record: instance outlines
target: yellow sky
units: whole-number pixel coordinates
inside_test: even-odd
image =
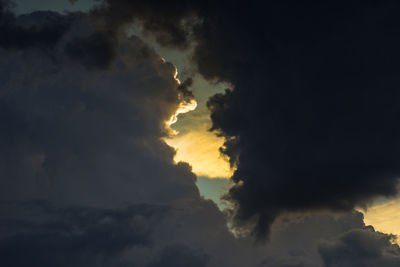
[[[196,100],[180,106],[176,113],[167,124],[171,127],[173,135],[164,139],[168,144],[176,149],[176,155],[174,159],[176,162],[183,161],[189,163],[192,167],[192,171],[199,176],[205,176],[209,178],[230,178],[233,173],[227,160],[220,153],[219,148],[224,144],[224,138],[218,137],[213,133],[208,130],[211,128],[211,120],[206,104],[208,97],[217,93],[222,92],[229,86],[223,83],[213,84],[205,80],[199,76],[194,76],[194,85],[190,88],[193,92]],[[177,77],[179,71],[176,71],[176,78],[178,83],[181,83]]]
[[[375,230],[386,233],[394,234],[400,236],[400,199],[393,200],[383,203],[371,206],[367,211],[362,211],[364,214],[364,220],[366,224],[374,226]]]
[[[183,161],[188,162],[192,167],[194,173],[199,176],[206,176],[210,178],[229,178],[232,174],[228,161],[220,155],[219,149],[222,145],[224,141],[223,138],[216,137],[214,133],[207,131],[208,127],[203,126],[183,134],[179,134],[171,138],[165,140],[170,146],[174,147],[177,151],[175,158],[175,162]]]

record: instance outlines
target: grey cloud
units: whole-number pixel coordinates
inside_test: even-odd
[[[356,267],[361,266],[365,267],[380,266],[390,267],[399,266],[400,262],[400,247],[391,243],[393,236],[373,231],[373,228],[369,227],[370,228],[362,229],[352,230],[342,235],[337,239],[320,245],[319,250],[326,267]]]
[[[79,38],[77,37],[67,44],[66,49],[67,54],[74,60],[78,61],[85,65],[89,67],[96,67],[103,68],[108,67],[112,60],[114,56],[114,46],[113,42],[109,37],[104,34],[99,33],[95,33],[87,37]]]
[[[189,45],[191,40],[190,35],[194,26],[199,23],[188,18],[194,17],[196,12],[193,8],[194,2],[188,1],[176,1],[172,0],[162,1],[153,0],[149,1],[106,0],[100,5],[93,9],[91,13],[93,17],[99,21],[99,28],[108,33],[116,34],[128,24],[132,22],[138,22],[142,24],[145,33],[150,33],[154,35],[159,43],[165,46],[173,47],[177,47],[181,49],[186,49]]]
[[[171,18],[179,21],[164,24],[162,15],[165,10],[175,12],[172,2],[150,8],[155,2],[149,1],[147,7],[135,10],[130,1],[110,2],[109,9],[95,11],[91,14],[105,14],[107,20],[118,26],[136,16],[144,21],[151,13],[162,19],[150,25],[166,25],[159,30],[170,34],[169,28],[178,27],[187,16],[187,8],[196,7],[197,15],[204,18],[203,28],[196,29],[199,41],[196,58],[199,69],[206,77],[231,81],[235,86],[234,90],[214,97],[210,102],[215,129],[227,138],[226,151],[234,164],[241,163],[233,181],[245,187],[234,187],[230,194],[231,200],[237,204],[236,219],[244,223],[258,217],[259,234],[271,226],[270,243],[253,247],[253,240],[246,238],[237,239],[228,231],[226,218],[211,201],[200,198],[189,164],[173,164],[174,151],[161,140],[168,134],[164,124],[175,112],[183,95],[190,98],[189,81],[180,87],[174,78],[175,66],[165,61],[137,37],[127,38],[114,32],[98,31],[91,28],[85,14],[75,14],[66,32],[50,46],[13,46],[19,49],[0,49],[0,147],[0,200],[4,210],[0,218],[4,230],[0,237],[1,250],[10,265],[23,266],[33,262],[44,265],[46,261],[62,267],[60,258],[69,260],[65,266],[155,266],[159,265],[222,266],[320,266],[331,261],[337,250],[363,251],[361,240],[366,240],[363,234],[349,238],[336,238],[351,232],[366,231],[361,215],[356,213],[340,216],[311,214],[285,218],[275,217],[287,210],[326,209],[351,210],[355,203],[365,203],[377,194],[394,195],[392,172],[376,186],[376,176],[368,176],[362,185],[354,177],[335,180],[339,171],[334,172],[320,183],[310,185],[313,180],[301,179],[289,188],[285,186],[291,179],[271,179],[278,176],[263,173],[265,162],[272,162],[271,173],[283,171],[282,157],[275,157],[279,147],[273,144],[286,136],[292,145],[294,135],[277,135],[287,129],[270,127],[271,114],[276,114],[278,123],[284,113],[278,104],[285,102],[280,90],[266,90],[261,76],[282,80],[285,75],[264,75],[265,60],[252,45],[262,46],[253,35],[258,30],[233,19],[243,11],[252,14],[253,9],[237,10],[243,6],[231,6],[235,12],[218,14],[224,5],[190,4],[184,0]],[[392,264],[396,250],[384,241],[372,248],[385,252],[375,262]],[[33,208],[3,205],[21,200],[33,204],[33,199],[46,199],[51,205],[39,204],[44,210],[37,212]],[[37,13],[14,19],[40,23],[44,15]],[[396,99],[389,90],[388,97],[382,95],[375,99],[392,105]],[[345,261],[358,264],[356,254],[349,253]],[[269,98],[267,115],[259,102]],[[296,90],[284,82],[283,90],[295,94]],[[318,244],[323,240],[332,246],[321,246],[318,253]],[[374,91],[368,91],[367,98],[373,102]],[[371,167],[393,167],[390,162]],[[189,39],[177,39],[184,48]],[[260,17],[252,16],[249,22],[251,26]],[[113,12],[125,7],[119,18]],[[386,133],[385,128],[377,136],[388,137]],[[282,177],[300,177],[294,172]],[[392,145],[394,139],[388,138],[386,145]],[[312,165],[307,157],[301,163]],[[394,111],[387,119],[397,118]],[[372,233],[385,240],[388,236]],[[361,158],[363,163],[369,163],[369,158]],[[389,251],[393,252],[390,259],[385,256]],[[260,118],[266,121],[260,129]],[[232,42],[238,38],[247,42]],[[168,45],[176,45],[174,41],[167,41]],[[301,94],[295,99],[305,99]],[[270,139],[263,138],[268,132]],[[379,115],[373,122],[379,122]]]
[[[105,45],[94,51],[97,39],[91,37],[98,32],[90,28],[86,15],[78,14],[68,30],[51,48],[26,47],[22,49],[0,49],[0,119],[0,205],[2,209],[0,220],[1,228],[0,242],[1,264],[8,266],[53,265],[60,266],[144,266],[162,264],[186,264],[194,266],[213,266],[217,263],[224,265],[234,262],[228,256],[234,239],[227,229],[225,218],[213,203],[202,200],[195,184],[196,178],[187,163],[174,164],[173,159],[175,151],[162,140],[169,132],[165,124],[176,111],[180,103],[192,97],[188,88],[190,80],[180,87],[175,78],[175,67],[164,60],[137,37],[120,37],[113,45],[113,58],[100,68],[98,62],[93,62],[94,55],[103,52]],[[26,21],[42,23],[37,13],[20,18]],[[74,50],[67,47],[77,40],[83,40]]]
[[[148,267],[187,267],[185,266],[201,267],[206,266],[207,260],[207,255],[203,252],[194,250],[187,246],[183,245],[176,245],[165,248],[160,257],[160,258],[153,262],[148,265]]]
[[[64,203],[99,205],[117,205],[124,202],[138,202],[142,201],[167,202],[179,197],[199,197],[194,183],[195,177],[186,164],[174,165],[172,158],[175,152],[160,139],[168,133],[164,123],[175,113],[181,100],[177,82],[174,78],[175,68],[172,64],[165,62],[140,40],[136,37],[120,39],[111,65],[99,71],[85,67],[90,61],[92,56],[84,51],[85,56],[77,54],[70,60],[70,53],[65,54],[64,45],[69,46],[69,40],[76,40],[71,32],[51,51],[28,49],[22,52],[2,50],[0,64],[4,70],[0,75],[2,82],[0,104],[2,120],[0,139],[3,148],[0,158],[3,173],[1,193],[1,199],[24,199],[28,197],[43,197]],[[84,45],[91,43],[96,46],[97,39],[89,39],[79,48],[86,49]],[[97,54],[107,53],[101,46],[98,51],[90,51]],[[85,65],[75,61],[79,57]],[[78,25],[85,21],[77,20]],[[156,180],[159,185],[153,187]],[[137,188],[133,194],[131,188]]]
[[[155,225],[159,223],[168,211],[168,207],[145,205],[139,205],[113,210],[76,207],[55,208],[51,204],[43,202],[33,202],[17,205],[2,205],[3,216],[1,222],[0,245],[1,265],[13,267],[30,266],[122,266],[123,262],[121,256],[124,250],[134,247],[147,245],[151,243],[150,236]],[[4,209],[12,209],[13,214],[4,217]]]
[[[27,20],[23,20],[26,16],[19,19],[10,11],[11,1],[5,0],[0,0],[0,32],[1,36],[0,43],[0,47],[11,49],[22,49],[35,46],[44,49],[51,47],[58,42],[65,32],[67,31],[72,19],[72,16],[63,16],[50,12],[38,12]],[[35,23],[31,23],[34,16]],[[42,23],[37,23],[39,21]]]

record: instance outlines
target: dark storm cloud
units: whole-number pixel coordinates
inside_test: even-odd
[[[11,267],[30,266],[125,266],[121,254],[126,250],[138,246],[148,246],[151,242],[150,237],[155,225],[168,213],[168,208],[162,206],[138,205],[116,210],[98,209],[83,207],[56,208],[45,202],[37,202],[10,206],[2,205],[3,215],[6,208],[13,210],[13,216],[3,217],[1,221],[0,253],[2,265]]]
[[[346,8],[334,5],[271,5],[260,9],[267,13],[260,21],[261,14],[255,10],[245,10],[247,17],[252,17],[246,24],[234,25],[236,38],[242,40],[230,46],[217,46],[218,54],[224,55],[218,62],[212,61],[220,67],[216,72],[234,85],[234,90],[210,99],[209,104],[212,114],[213,128],[228,139],[225,150],[237,168],[233,178],[236,184],[226,197],[238,205],[235,216],[239,223],[247,223],[252,217],[257,219],[256,233],[262,234],[281,211],[319,209],[350,210],[357,205],[364,205],[378,195],[395,196],[400,169],[400,159],[398,155],[400,140],[400,128],[397,122],[400,116],[398,63],[400,39],[398,33],[400,22],[392,6],[367,5],[361,6],[349,4]],[[220,40],[234,40],[227,28],[222,28]],[[205,46],[201,51],[206,51],[209,46]],[[222,48],[228,51],[222,54]],[[223,68],[225,62],[229,67]]]
[[[233,89],[211,98],[208,104],[213,122],[213,129],[227,139],[223,152],[229,156],[233,165],[237,167],[233,179],[236,184],[226,197],[235,204],[234,217],[238,227],[255,227],[254,232],[261,236],[265,235],[274,219],[284,211],[294,211],[319,209],[350,210],[359,205],[365,205],[378,196],[395,196],[400,172],[400,128],[397,122],[400,114],[399,71],[400,22],[397,13],[399,6],[393,1],[381,3],[351,1],[344,6],[337,3],[324,3],[320,4],[271,1],[267,3],[223,1],[217,3],[181,1],[176,1],[174,6],[168,1],[134,1],[108,0],[103,13],[110,27],[118,27],[134,19],[153,25],[155,20],[165,27],[145,28],[158,36],[162,31],[180,41],[167,43],[182,47],[190,40],[194,40],[195,47],[193,57],[201,74],[206,78],[227,81],[233,85]],[[198,22],[193,28],[181,24],[191,18]],[[182,31],[186,32],[186,38],[177,38]]]
[[[105,0],[103,4],[94,9],[91,14],[101,21],[99,23],[106,32],[111,33],[117,32],[126,25],[131,22],[141,22],[146,33],[150,32],[155,35],[157,41],[162,45],[182,48],[186,48],[189,44],[190,40],[190,34],[191,28],[198,23],[192,20],[186,20],[191,16],[195,15],[194,2],[188,1],[176,1],[172,0],[162,1],[155,0],[145,1],[113,0]]]
[[[2,121],[0,135],[0,164],[2,172],[0,200],[46,197],[64,203],[88,205],[117,205],[124,202],[152,201],[167,202],[183,196],[199,198],[194,176],[187,164],[173,165],[174,150],[159,139],[167,135],[166,123],[177,109],[181,100],[175,75],[175,66],[166,62],[137,37],[119,39],[113,48],[115,54],[112,61],[107,62],[108,69],[96,55],[108,53],[110,45],[99,44],[99,38],[93,38],[96,33],[90,32],[86,21],[83,17],[71,24],[71,30],[50,50],[25,49],[22,54],[18,51],[0,50],[0,65],[3,70],[0,74],[2,85],[0,89],[0,105]],[[131,187],[140,189],[133,194]],[[153,187],[156,182],[160,187]],[[80,41],[80,45],[72,46]]]
[[[0,266],[153,266],[171,264],[178,266],[243,266],[247,262],[255,266],[259,258],[230,258],[231,250],[239,251],[240,245],[226,227],[225,217],[214,204],[201,198],[195,184],[196,178],[188,164],[173,162],[175,151],[161,139],[170,133],[166,123],[176,112],[181,102],[193,98],[189,90],[190,80],[180,85],[175,78],[177,68],[164,60],[152,49],[136,36],[109,35],[113,42],[101,45],[95,34],[105,35],[93,29],[85,14],[75,14],[68,31],[50,47],[29,46],[22,49],[0,49],[0,214]],[[33,13],[16,19],[38,27],[43,23],[41,13]],[[113,49],[112,60],[98,62],[97,55],[109,52],[109,46]],[[55,13],[46,13],[52,16],[62,16]]]
[[[386,186],[393,182],[390,170],[386,179],[377,184],[374,175],[381,172],[380,165],[368,164],[371,175],[357,191],[354,182],[361,179],[356,169],[349,175],[333,177],[338,171],[313,187],[305,188],[311,182],[302,176],[310,171],[310,151],[316,150],[316,140],[310,138],[304,158],[298,164],[305,164],[299,173],[291,153],[299,147],[287,147],[285,158],[271,156],[279,150],[274,144],[297,144],[285,130],[287,121],[280,122],[282,115],[283,92],[294,94],[300,102],[312,96],[313,90],[300,87],[298,95],[291,81],[289,64],[284,75],[268,65],[273,63],[285,65],[281,58],[298,63],[298,54],[284,54],[297,47],[290,46],[282,32],[272,32],[273,18],[277,20],[276,9],[263,9],[249,2],[247,6],[221,3],[162,2],[109,1],[109,8],[97,9],[92,15],[104,14],[105,27],[98,29],[100,17],[94,18],[95,31],[90,25],[86,15],[75,14],[66,32],[49,47],[32,45],[0,50],[0,244],[0,265],[9,266],[141,266],[145,267],[164,266],[227,266],[231,267],[254,266],[322,266],[333,263],[332,258],[345,250],[346,262],[359,264],[358,254],[346,251],[362,251],[364,241],[385,240],[367,251],[383,251],[382,255],[375,258],[379,264],[396,262],[397,248],[387,243],[389,236],[373,232],[372,237],[365,238],[363,234],[347,234],[366,230],[361,213],[348,213],[340,216],[312,214],[274,220],[274,216],[286,210],[302,210],[312,208],[350,208],[376,194],[395,192]],[[189,90],[190,80],[180,86],[175,79],[175,67],[165,61],[137,37],[126,38],[115,29],[130,21],[135,16],[149,25],[163,24],[161,28],[145,26],[160,36],[167,34],[167,45],[187,46],[192,34],[196,36],[195,58],[202,75],[231,82],[236,88],[213,98],[209,105],[213,112],[214,128],[229,139],[225,151],[239,168],[233,179],[244,189],[233,188],[231,198],[237,204],[236,219],[248,223],[255,216],[260,227],[271,226],[264,216],[269,215],[272,223],[270,241],[266,246],[253,247],[250,238],[237,239],[228,231],[226,218],[213,202],[202,200],[195,185],[195,177],[187,163],[173,164],[174,151],[161,140],[169,134],[165,124],[176,111],[184,97],[192,97]],[[375,95],[372,81],[364,98],[373,104],[367,114],[377,114],[370,123],[386,125],[396,116],[392,91]],[[383,149],[393,144],[397,127],[393,125],[393,136],[385,134],[388,129],[365,128],[378,134],[377,143],[384,139]],[[28,22],[34,27],[42,28],[43,12],[16,18],[17,23]],[[283,19],[282,24],[276,23],[303,43],[301,30],[305,22],[288,26]],[[272,53],[272,44],[266,46],[267,52],[255,33],[262,32],[264,25],[266,33],[263,40],[273,40],[282,46],[279,54]],[[203,22],[188,30],[184,21],[194,14]],[[330,61],[320,61],[321,84],[327,83],[322,68],[339,55],[331,54]],[[378,67],[391,83],[394,74],[382,65]],[[288,161],[290,178],[282,173],[283,159]],[[332,87],[327,86],[320,94],[332,97]],[[327,166],[321,149],[321,168],[315,170],[316,174]],[[360,167],[369,162],[370,153],[360,160]],[[316,106],[330,108],[336,106],[328,101]],[[317,42],[306,49],[311,55],[318,46]],[[357,154],[350,148],[343,161]],[[265,10],[272,16],[265,27]],[[341,140],[333,126],[333,140]],[[381,110],[375,101],[389,105]],[[307,30],[322,26],[313,22]],[[380,111],[389,116],[379,121]],[[380,152],[374,142],[370,151]],[[300,108],[294,115],[308,114]],[[271,114],[277,117],[276,124],[271,123]],[[339,170],[342,162],[333,156]],[[328,115],[317,109],[324,118],[331,119]],[[393,155],[379,154],[384,160]],[[301,70],[305,72],[311,67],[306,64]],[[304,84],[318,82],[304,79]],[[342,187],[338,194],[338,188],[333,179]],[[53,12],[45,16],[61,16]],[[182,30],[186,36],[178,39]],[[350,100],[344,111],[350,110]],[[97,58],[103,51],[105,58]],[[344,65],[339,71],[347,72]],[[359,142],[368,140],[365,135]],[[156,21],[147,18],[154,15]]]
[[[259,266],[281,267],[286,266],[322,267],[379,266],[397,266],[399,263],[399,256],[400,250],[398,245],[392,243],[394,236],[377,232],[370,226],[366,226],[363,221],[363,214],[356,212],[341,214],[334,214],[325,212],[321,213],[314,212],[309,214],[296,217],[289,216],[289,218],[281,217],[273,224],[271,232],[270,241],[271,245],[267,245],[265,254],[265,258]]]
[[[184,99],[194,99],[194,95],[193,94],[189,89],[189,88],[193,83],[193,82],[192,78],[189,78],[187,79],[179,85],[178,89],[182,94]]]
[[[216,262],[228,262],[227,250],[214,256],[213,260],[207,260],[213,246],[225,247],[233,238],[225,226],[224,217],[214,204],[201,199],[195,184],[196,178],[187,163],[173,164],[175,151],[161,139],[169,134],[166,123],[175,113],[181,102],[193,97],[188,89],[189,81],[180,86],[175,77],[176,69],[172,64],[165,61],[137,37],[109,36],[92,29],[85,14],[70,14],[73,18],[67,31],[51,47],[31,45],[18,49],[0,49],[0,148],[0,266],[154,266],[169,264],[177,266],[215,266]],[[16,18],[16,22],[40,28],[47,19],[40,12]],[[56,13],[46,13],[47,16],[64,18]],[[204,238],[214,230],[213,238]]]
[[[39,12],[35,14],[36,25],[30,25],[29,20],[25,21],[23,17],[18,20],[14,14],[10,11],[11,3],[13,2],[6,0],[0,0],[0,47],[7,48],[16,48],[21,49],[33,46],[44,47],[49,47],[55,44],[62,36],[66,31],[72,18],[68,16],[61,16],[57,14],[49,12]],[[38,24],[37,21],[41,19],[42,23]]]
[[[398,245],[394,245],[390,242],[393,236],[387,235],[377,232],[370,228],[362,229],[353,230],[343,234],[336,240],[319,245],[319,251],[326,267],[360,267],[379,266],[392,267],[400,265],[400,249]]]
[[[94,67],[103,68],[108,67],[112,60],[114,56],[114,46],[113,42],[111,38],[101,33],[94,33],[88,37],[84,37],[76,38],[66,45],[66,50],[67,54],[73,59],[80,62],[85,65],[89,67]]]
[[[167,247],[161,254],[159,259],[152,263],[147,266],[150,267],[165,267],[186,266],[201,267],[206,266],[207,259],[207,255],[200,251],[195,251],[189,247],[181,245],[174,245],[176,246]]]

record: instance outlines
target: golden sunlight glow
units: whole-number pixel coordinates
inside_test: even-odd
[[[179,113],[180,114],[182,114],[195,110],[197,106],[197,102],[193,99],[189,101],[191,102],[182,101],[179,106],[175,114],[171,116],[170,120],[166,123],[170,126],[175,123],[177,122]]]
[[[206,176],[210,178],[230,178],[233,173],[228,161],[220,155],[219,148],[223,145],[224,139],[216,136],[216,135],[208,131],[211,123],[208,112],[205,110],[196,111],[194,115],[188,114],[183,124],[184,133],[180,133],[176,130],[169,127],[177,122],[179,115],[193,111],[197,108],[197,101],[194,99],[185,99],[183,95],[180,95],[181,101],[177,110],[166,123],[170,133],[169,137],[164,139],[165,142],[176,149],[175,162],[183,161],[189,163],[192,167],[192,171],[199,176]],[[174,78],[178,84],[182,84],[178,78],[178,71],[175,67]],[[183,129],[178,126],[179,130]]]
[[[400,206],[400,199],[395,199],[397,200],[392,200],[384,203],[375,205],[371,207],[366,211],[362,211],[364,214],[364,220],[367,225],[371,225],[378,231],[395,235],[400,236],[400,212],[399,214]],[[400,240],[396,240],[399,242]]]
[[[197,101],[194,99],[189,100],[191,101],[187,101],[184,99],[180,99],[183,101],[181,101],[175,114],[171,116],[170,120],[167,123],[168,126],[170,126],[175,123],[177,122],[179,114],[183,114],[194,110],[197,108]],[[178,71],[176,67],[175,68],[174,78],[178,84],[181,84],[180,80],[177,78],[178,74]],[[173,130],[173,134],[178,134],[176,133],[178,132]]]
[[[205,129],[202,131],[193,131],[181,136],[175,136],[172,138],[165,140],[170,146],[174,147],[177,151],[175,158],[175,162],[183,161],[188,162],[192,167],[193,172],[197,175],[202,176],[206,176],[212,178],[229,178],[233,173],[228,162],[220,155],[219,148],[223,143],[223,138],[219,138]]]

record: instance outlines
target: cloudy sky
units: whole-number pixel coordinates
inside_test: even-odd
[[[0,265],[10,267],[215,267],[385,267],[400,266],[400,215],[399,181],[400,173],[400,51],[400,5],[395,1],[349,1],[344,5],[334,2],[316,3],[295,1],[93,0],[0,0]]]

